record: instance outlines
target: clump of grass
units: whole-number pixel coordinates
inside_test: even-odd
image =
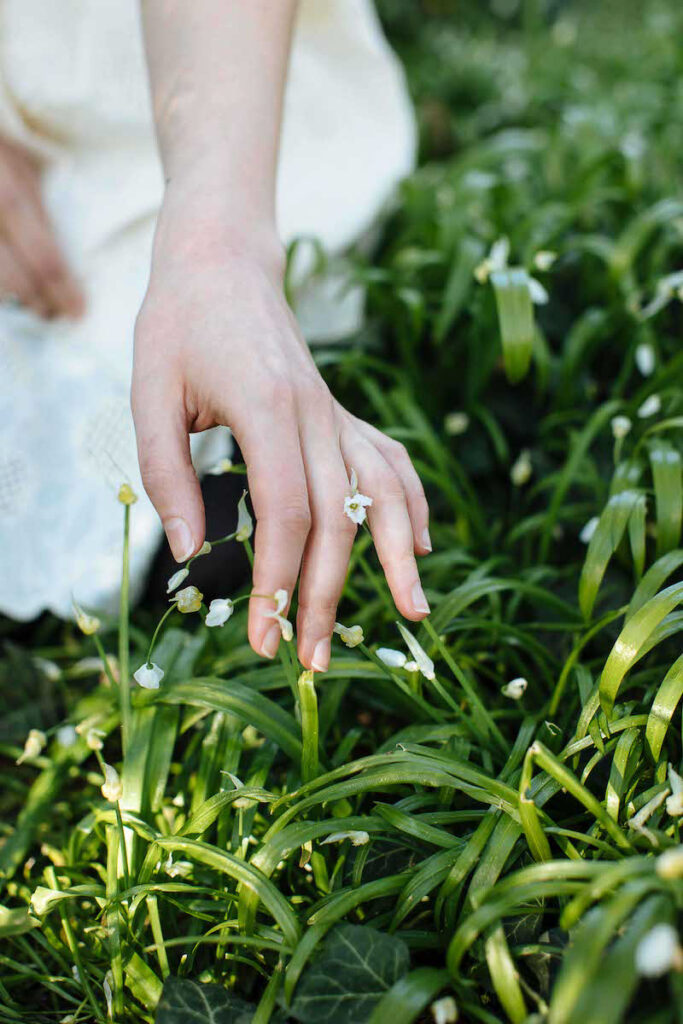
[[[35,630],[30,648],[8,645],[0,670],[2,711],[0,1021],[187,1021],[319,1022],[455,1020],[568,1022],[673,1021],[683,996],[678,928],[683,897],[681,723],[683,361],[679,340],[683,202],[669,191],[683,161],[672,142],[683,113],[683,94],[672,87],[682,15],[665,4],[639,21],[637,45],[626,21],[603,48],[593,46],[593,15],[566,10],[550,28],[476,29],[478,107],[456,109],[444,69],[468,52],[459,35],[426,24],[413,57],[413,83],[423,108],[424,153],[440,152],[407,182],[372,266],[355,259],[349,271],[368,288],[370,325],[361,338],[319,356],[345,402],[407,444],[428,487],[435,552],[422,563],[432,614],[406,644],[365,532],[357,538],[340,618],[355,630],[349,647],[339,635],[327,675],[301,674],[292,644],[283,643],[280,664],[263,664],[249,650],[240,598],[220,627],[206,627],[200,598],[187,597],[188,615],[165,622],[150,653],[154,625],[143,608],[128,621],[125,550],[121,613],[87,638],[50,621]],[[129,677],[151,658],[165,672],[157,690],[141,690]],[[450,119],[437,141],[432,135],[438,106]],[[30,729],[36,730],[23,765],[15,767]],[[615,70],[627,67],[629,77],[613,89]]]

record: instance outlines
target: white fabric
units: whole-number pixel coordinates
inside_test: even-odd
[[[68,616],[73,595],[85,607],[105,610],[114,607],[119,578],[122,510],[115,497],[120,481],[128,480],[140,496],[132,515],[132,581],[137,590],[163,532],[140,484],[128,400],[133,323],[146,286],[152,235],[163,186],[149,104],[137,0],[0,0],[0,133],[23,142],[45,158],[44,198],[61,242],[86,291],[88,312],[81,323],[47,324],[25,311],[0,308],[0,552],[3,582],[0,611],[19,619],[29,619],[44,609]],[[414,124],[401,69],[384,40],[369,0],[302,0],[287,87],[278,187],[278,218],[283,239],[314,234],[331,254],[340,252],[367,229],[398,180],[412,168],[415,144]],[[316,295],[305,289],[306,328],[330,337],[348,326],[350,304],[339,303],[328,282]],[[200,471],[227,452],[227,431],[212,431],[193,439],[194,462]],[[350,320],[358,316],[357,296]]]

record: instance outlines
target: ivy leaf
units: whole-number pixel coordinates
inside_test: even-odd
[[[155,1024],[250,1024],[256,1009],[254,1005],[237,997],[218,984],[201,984],[191,980],[168,977],[164,984],[162,994],[157,1007]]]
[[[408,971],[409,953],[404,941],[367,926],[339,924],[330,932],[317,958],[302,975],[289,1014],[303,1024],[360,1024],[368,1019],[374,1007],[389,988]]]

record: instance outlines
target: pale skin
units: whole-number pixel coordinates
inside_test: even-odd
[[[189,451],[189,434],[221,425],[230,427],[244,455],[256,520],[253,592],[249,607],[248,637],[255,652],[273,659],[281,639],[278,625],[263,614],[274,606],[266,596],[284,587],[291,596],[298,582],[297,647],[303,666],[323,672],[329,665],[332,628],[357,527],[343,513],[352,468],[356,470],[360,491],[374,498],[367,517],[378,555],[399,613],[416,622],[429,612],[414,556],[429,553],[428,507],[420,481],[403,446],[345,410],[332,396],[317,369],[283,294],[284,251],[276,230],[274,197],[282,102],[295,7],[293,0],[192,0],[143,0],[142,7],[154,112],[166,183],[155,239],[149,285],[136,325],[132,401],[143,484],[163,523],[173,555],[182,562],[199,549],[205,537],[204,506]]]

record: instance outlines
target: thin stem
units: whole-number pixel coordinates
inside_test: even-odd
[[[130,573],[129,548],[130,536],[130,506],[126,504],[124,508],[124,528],[119,623],[119,670],[120,680],[119,685],[122,749],[125,756],[129,740],[131,707],[130,709],[129,648],[129,595]]]
[[[174,601],[161,618],[155,630],[150,643],[146,660],[146,665],[151,668],[151,659],[153,651],[158,635],[163,624],[172,612],[178,608]]]
[[[117,822],[121,851],[124,879],[126,889],[130,889],[131,885],[126,844],[124,830],[120,809],[119,801],[115,801],[115,811]]]
[[[77,940],[74,935],[67,912],[60,901],[59,910],[64,934],[81,982],[96,1019],[100,1022],[104,1019],[91,987],[88,977],[81,958]],[[55,868],[51,866],[45,870],[45,876],[48,883],[53,889],[60,890]]]

